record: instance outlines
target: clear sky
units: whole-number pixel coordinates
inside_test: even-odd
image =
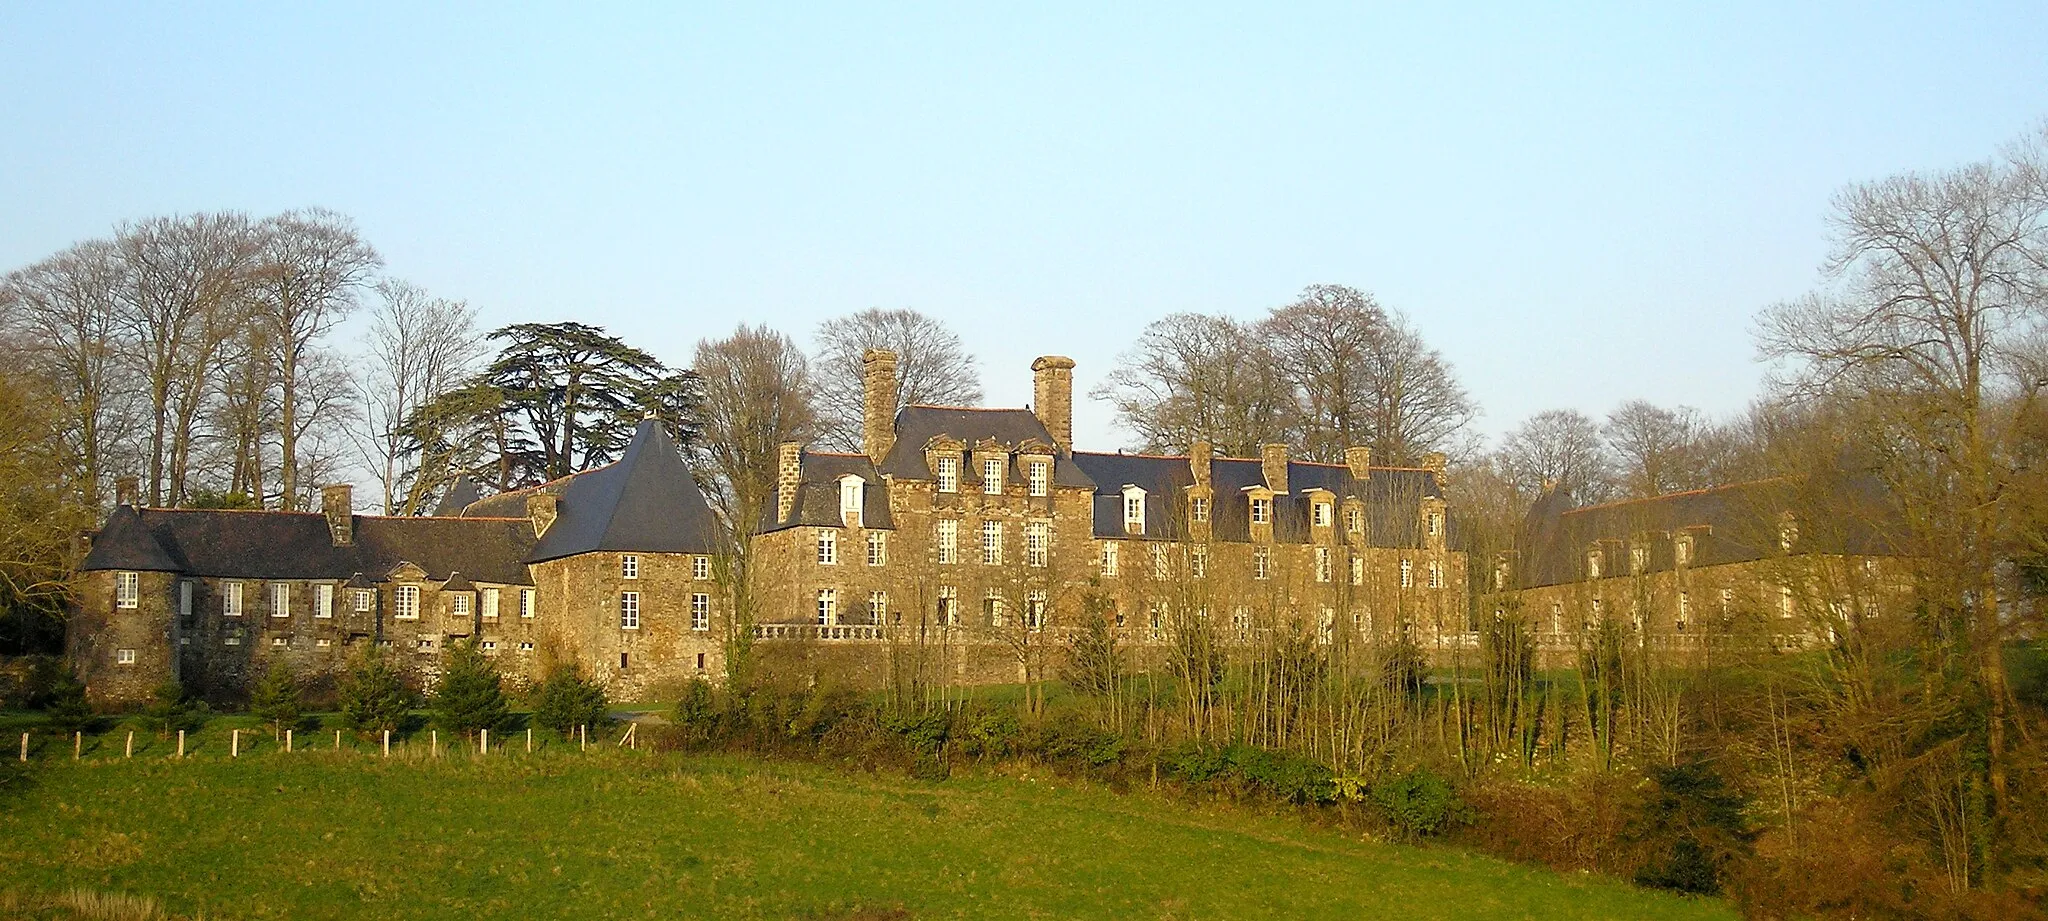
[[[1759,308],[1810,288],[1825,250],[1827,198],[1844,182],[1982,158],[2048,114],[2048,9],[2040,4],[1636,4],[1541,11],[1432,4],[1227,8],[1032,3],[1004,12],[961,12],[967,4],[795,6],[670,4],[559,9],[272,4],[196,7],[0,1],[0,269],[13,268],[134,217],[230,207],[260,214],[314,204],[352,214],[398,275],[479,306],[486,324],[573,319],[599,324],[679,365],[697,339],[764,321],[806,342],[819,320],[870,306],[911,306],[952,323],[979,357],[992,404],[1026,404],[1032,356],[1057,352],[1077,359],[1077,436],[1086,449],[1123,445],[1108,410],[1084,396],[1150,321],[1183,309],[1254,317],[1314,282],[1356,285],[1410,316],[1480,401],[1489,436],[1546,407],[1602,412],[1628,397],[1731,413],[1758,393],[1749,322]]]

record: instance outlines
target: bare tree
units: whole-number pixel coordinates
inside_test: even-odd
[[[1699,444],[1706,424],[1697,411],[1686,406],[1667,410],[1643,400],[1631,400],[1612,410],[1603,429],[1609,449],[1614,457],[1618,487],[1633,497],[1649,497],[1677,490],[1707,486]]]
[[[386,278],[377,285],[378,302],[364,345],[366,356],[358,381],[363,425],[357,428],[357,443],[379,477],[385,514],[415,514],[440,484],[421,483],[421,457],[403,431],[422,406],[458,386],[475,371],[479,342],[475,310],[467,302],[435,297],[422,288],[404,280]]]
[[[1383,310],[1370,295],[1345,286],[1313,285],[1292,304],[1274,310],[1260,327],[1269,354],[1291,387],[1298,407],[1294,429],[1305,454],[1313,460],[1340,461],[1346,446],[1372,446],[1376,458],[1398,464],[1419,462],[1427,453],[1448,449],[1478,411],[1454,376],[1449,365],[1401,315]]]
[[[1284,440],[1292,403],[1261,338],[1251,328],[1228,317],[1184,313],[1171,315],[1149,324],[1134,348],[1119,357],[1117,366],[1091,395],[1114,405],[1121,425],[1136,434],[1135,448],[1146,451],[1183,453],[1194,443],[1206,441],[1226,455],[1255,456],[1261,443]]]
[[[693,370],[703,379],[704,421],[702,448],[710,467],[711,497],[740,544],[739,553],[743,559],[745,538],[757,525],[775,487],[780,444],[790,441],[807,441],[817,433],[818,417],[812,403],[813,385],[807,360],[789,337],[764,326],[740,326],[726,339],[700,341],[696,346]]]
[[[127,285],[126,267],[117,248],[106,240],[91,240],[9,274],[0,284],[0,315],[6,327],[23,333],[18,354],[25,363],[57,385],[65,439],[77,460],[79,497],[87,507],[98,508],[101,484],[115,460],[110,456],[125,439],[134,421],[132,371],[122,362],[126,347],[119,319],[118,293]]]
[[[1577,410],[1558,409],[1536,413],[1504,437],[1497,454],[1499,470],[1509,480],[1524,503],[1550,488],[1560,488],[1580,502],[1599,502],[1607,496],[1607,472],[1599,425]]]
[[[822,323],[815,334],[816,350],[811,366],[815,372],[820,444],[832,450],[861,451],[864,414],[862,377],[864,353],[870,349],[886,349],[897,353],[898,404],[976,405],[984,398],[975,357],[966,351],[958,335],[941,322],[914,310],[872,308]]]

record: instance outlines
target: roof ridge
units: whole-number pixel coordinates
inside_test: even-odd
[[[978,412],[1020,412],[1029,413],[1033,411],[1028,407],[981,407],[961,406],[937,404],[912,403],[904,405],[906,409],[915,408]]]
[[[1560,514],[1568,515],[1586,511],[1592,511],[1632,504],[1651,502],[1667,499],[1707,494],[1791,479],[1791,477],[1782,475],[1659,494],[1653,496],[1622,499],[1568,509]]]

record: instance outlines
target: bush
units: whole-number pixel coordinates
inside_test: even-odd
[[[1696,762],[1669,767],[1652,767],[1648,774],[1654,788],[1629,830],[1630,838],[1640,843],[1650,856],[1634,875],[1639,886],[1710,895],[1721,892],[1723,867],[1738,854],[1747,852],[1752,839],[1742,815],[1747,801],[1729,789],[1718,773],[1708,764]]]
[[[340,717],[347,728],[360,733],[399,730],[414,705],[416,698],[412,690],[405,685],[398,673],[376,649],[369,649],[354,665],[340,683],[338,690]]]
[[[281,735],[286,728],[295,728],[303,717],[299,683],[294,671],[284,662],[274,664],[251,694],[251,713],[261,719],[272,724],[276,733]]]
[[[1383,778],[1370,786],[1369,797],[1392,824],[1410,839],[1425,837],[1439,833],[1464,815],[1464,807],[1449,782],[1427,768],[1417,768],[1403,775]]]
[[[435,688],[430,705],[437,725],[452,732],[472,734],[479,730],[498,729],[509,719],[509,707],[503,692],[502,679],[494,663],[482,653],[476,638],[448,647],[441,677]]]
[[[166,738],[178,731],[195,731],[203,725],[210,712],[205,703],[191,696],[183,686],[176,682],[167,682],[154,690],[151,702],[143,709],[142,720],[144,726],[158,733],[160,737]]]
[[[675,721],[685,745],[700,745],[713,739],[718,734],[720,718],[712,688],[708,682],[700,678],[689,682],[676,706]]]
[[[93,721],[93,714],[87,699],[85,685],[66,669],[49,684],[44,695],[43,706],[46,711],[49,723],[53,728],[66,732],[81,731]]]
[[[554,667],[534,693],[533,722],[566,738],[579,725],[601,725],[607,718],[609,704],[604,690],[595,683],[585,678],[578,666],[573,664]]]

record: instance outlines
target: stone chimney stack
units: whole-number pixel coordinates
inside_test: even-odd
[[[894,444],[893,421],[898,402],[897,353],[884,349],[868,349],[863,354],[862,374],[864,407],[863,430],[864,449],[871,461],[879,464]]]
[[[352,529],[353,517],[352,484],[335,484],[322,487],[322,508],[328,524],[333,545],[339,547],[352,545],[353,537]]]
[[[1354,479],[1363,480],[1369,476],[1372,452],[1370,447],[1353,446],[1345,449],[1345,463]]]
[[[799,442],[783,442],[779,448],[776,495],[777,511],[777,522],[786,521],[792,513],[801,481],[801,464],[803,445]],[[870,401],[870,420],[872,420],[873,405]]]
[[[1283,443],[1260,444],[1262,468],[1267,487],[1277,495],[1288,493],[1288,455],[1287,446]]]
[[[1421,466],[1433,474],[1440,489],[1446,488],[1448,484],[1446,472],[1447,464],[1447,456],[1440,452],[1432,452],[1424,456]]]
[[[1196,484],[1200,486],[1207,486],[1211,485],[1213,448],[1208,441],[1199,441],[1190,445],[1189,454],[1190,470]]]
[[[1059,356],[1044,356],[1035,360],[1031,366],[1034,373],[1034,407],[1036,415],[1044,425],[1062,453],[1073,452],[1073,369],[1076,363],[1070,358]]]
[[[115,478],[115,500],[117,505],[134,506],[138,504],[139,478],[132,475],[124,475]]]
[[[558,497],[549,493],[537,492],[528,496],[526,504],[527,513],[536,537],[542,537],[558,517]]]

